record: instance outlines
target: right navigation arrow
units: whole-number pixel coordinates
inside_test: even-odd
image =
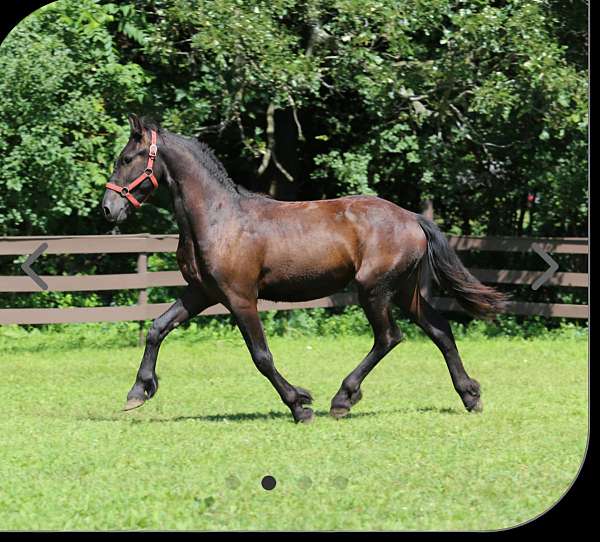
[[[532,284],[531,289],[536,290],[543,284],[556,272],[558,268],[558,264],[537,244],[533,244],[532,248],[550,267]]]

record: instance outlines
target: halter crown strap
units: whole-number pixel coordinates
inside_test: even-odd
[[[154,162],[158,151],[157,144],[157,135],[155,131],[151,129],[151,144],[149,149],[149,153],[147,165],[143,173],[126,186],[119,186],[110,182],[106,183],[105,187],[118,193],[130,201],[134,207],[139,208],[146,198],[140,202],[130,192],[145,180],[150,179],[153,185],[153,190],[158,188],[158,182],[153,172]]]

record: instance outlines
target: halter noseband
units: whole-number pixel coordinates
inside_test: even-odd
[[[139,208],[145,200],[150,194],[140,202],[131,193],[131,191],[145,180],[150,179],[153,185],[153,190],[158,188],[158,182],[153,172],[154,161],[156,157],[158,149],[156,144],[157,140],[157,135],[155,131],[151,129],[151,144],[149,150],[149,155],[146,168],[143,173],[128,185],[122,187],[109,182],[105,186],[109,189],[117,192],[123,197],[127,198],[134,207]]]

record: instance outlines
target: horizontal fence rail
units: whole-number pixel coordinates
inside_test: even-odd
[[[187,284],[179,271],[161,271],[156,272],[117,274],[61,276],[51,276],[43,275],[39,276],[48,284],[48,291],[68,292],[73,291],[91,291],[133,289],[145,289],[151,287],[180,286]],[[0,278],[0,290],[6,292],[39,292],[41,288],[26,276],[22,277],[4,276]]]
[[[132,253],[175,252],[178,244],[178,235],[174,234],[170,235],[133,234],[129,235],[107,235],[62,237],[58,236],[42,237],[0,237],[0,256],[7,255],[30,255],[43,241],[49,245],[43,254],[67,254]]]
[[[48,291],[66,292],[81,291],[95,291],[129,289],[144,289],[152,287],[182,286],[187,284],[179,271],[161,271],[157,272],[117,274],[91,275],[57,276],[40,275],[48,287]],[[540,276],[541,272],[534,271],[477,269],[473,268],[469,271],[482,282],[501,284],[531,284]],[[0,276],[0,291],[28,293],[40,291],[40,287],[28,277]],[[556,273],[545,282],[545,286],[588,287],[588,277],[586,273]]]
[[[125,234],[127,235],[66,236],[0,237],[0,255],[29,255],[43,242],[49,244],[44,254],[75,254],[175,252],[179,236],[175,234],[158,235],[154,234]],[[472,250],[511,252],[528,252],[534,243],[547,252],[574,254],[588,254],[588,238],[479,237],[473,236],[448,236],[449,244],[457,251]]]
[[[546,252],[573,254],[588,254],[588,238],[539,238],[507,237],[486,237],[464,236],[448,236],[449,243],[456,251],[473,250],[508,252],[526,252],[530,251],[533,244],[537,245]]]
[[[138,304],[129,306],[50,308],[18,308],[0,309],[0,324],[36,324],[144,320],[156,318],[169,307],[170,303],[147,303],[147,288],[155,287],[182,286],[186,283],[179,271],[147,272],[147,254],[176,252],[179,235],[134,234],[130,235],[24,237],[0,237],[0,256],[20,256],[32,254],[43,242],[48,245],[43,254],[108,254],[125,253],[138,254],[138,272],[121,274],[58,276],[41,275],[49,290],[62,292],[137,289],[141,290]],[[537,238],[448,236],[450,245],[457,251],[529,252],[535,244],[548,253],[588,255],[588,238]],[[522,315],[536,315],[588,319],[588,305],[540,303],[510,301],[505,308],[506,313]],[[484,283],[529,285],[541,276],[543,271],[483,269],[471,268],[471,272]],[[260,301],[259,310],[283,310],[325,307],[340,307],[357,303],[356,293],[342,293],[305,302],[287,303]],[[28,275],[17,276],[0,276],[0,292],[29,293],[42,290]],[[588,286],[588,273],[556,272],[542,287],[568,287],[583,288]],[[434,297],[431,302],[439,310],[464,312],[454,299]],[[228,310],[221,304],[205,310],[202,315],[228,314]]]

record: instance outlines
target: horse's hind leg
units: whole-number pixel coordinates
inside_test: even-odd
[[[432,340],[443,354],[455,389],[461,398],[465,407],[469,411],[479,412],[483,410],[483,404],[481,398],[480,385],[476,380],[469,377],[463,365],[448,321],[423,298],[418,287],[415,285],[408,290],[400,292],[395,299],[408,315]]]
[[[158,352],[161,344],[168,333],[182,323],[191,318],[212,304],[202,290],[194,287],[188,286],[181,297],[164,313],[153,321],[152,325],[147,334],[144,355],[133,386],[127,396],[127,400],[124,410],[130,410],[140,406],[157,392],[158,382],[155,371]]]
[[[331,401],[330,414],[337,419],[348,414],[352,406],[362,398],[361,383],[382,358],[394,348],[402,339],[402,334],[392,318],[390,307],[389,294],[379,294],[372,292],[368,293],[363,291],[359,295],[360,302],[373,329],[374,335],[374,345],[368,354],[362,361],[343,381],[340,388]]]

